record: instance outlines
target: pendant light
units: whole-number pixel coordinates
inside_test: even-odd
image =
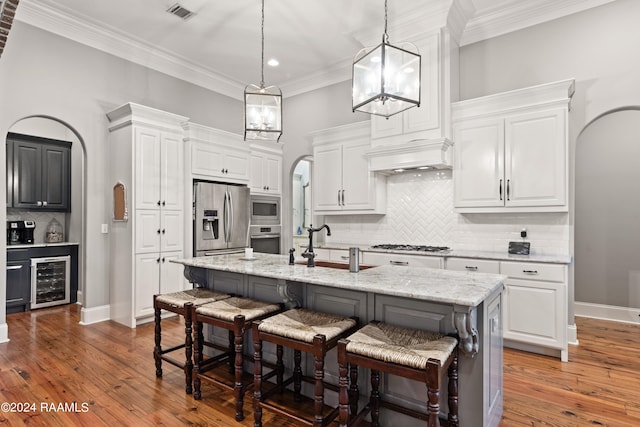
[[[388,15],[387,0],[385,0],[385,17],[384,32],[381,44],[367,52],[366,48],[361,50],[354,58],[352,80],[352,110],[380,116],[388,117],[415,106],[420,106],[420,88],[421,58],[415,45],[407,42],[394,46],[390,44],[387,32],[387,23]]]
[[[261,59],[261,81],[259,86],[252,84],[246,86],[244,92],[244,140],[259,140],[278,141],[282,133],[282,92],[275,86],[271,86],[265,87],[264,80],[264,0],[262,0],[261,47],[262,54]]]

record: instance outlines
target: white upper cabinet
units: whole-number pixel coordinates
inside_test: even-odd
[[[366,154],[370,147],[370,125],[366,121],[315,132],[313,136],[313,141],[314,162],[313,166],[314,214],[323,214],[386,213],[386,178],[369,171],[369,161]]]
[[[280,195],[282,190],[282,150],[281,145],[273,146],[265,146],[269,143],[255,143],[251,145],[251,161],[249,186],[252,194]]]
[[[460,212],[568,212],[568,109],[573,90],[573,79],[461,102],[453,104],[454,130],[454,206]]]
[[[185,132],[185,140],[190,146],[190,172],[194,179],[215,180],[234,183],[247,184],[249,180],[250,152],[248,145],[242,140],[242,136],[204,126],[186,122],[184,126]]]
[[[452,96],[458,96],[455,91],[458,86],[457,75],[457,66],[458,46],[451,37],[448,30],[444,28],[411,40],[418,48],[421,58],[421,94],[420,107],[414,107],[387,119],[379,116],[371,116],[372,146],[401,144],[410,140],[423,139],[435,139],[450,136],[450,104]]]

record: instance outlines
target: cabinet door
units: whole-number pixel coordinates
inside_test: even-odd
[[[183,251],[184,220],[183,211],[163,210],[161,214],[161,228],[160,249],[162,252],[169,251]]]
[[[486,119],[460,122],[454,128],[454,164],[453,168],[454,188],[454,207],[489,207],[504,206],[505,185],[504,180],[504,128],[502,119]]]
[[[223,176],[226,177],[238,180],[247,181],[249,178],[249,158],[248,153],[229,151],[224,153],[223,167],[224,171]]]
[[[30,274],[30,260],[24,260],[22,261],[7,261],[6,290],[6,304],[8,312],[19,311],[25,311],[29,306],[31,289]],[[18,308],[12,311],[13,306]]]
[[[563,349],[565,340],[566,308],[566,286],[562,283],[515,279],[510,278],[506,282],[504,323],[504,338],[534,344],[538,344],[550,347]]]
[[[13,207],[13,141],[7,138],[6,147],[6,176],[7,184],[6,203],[7,207]]]
[[[161,250],[160,246],[162,229],[161,228],[160,211],[156,209],[152,210],[137,210],[135,216],[135,253],[157,253]]]
[[[265,185],[263,182],[263,170],[264,164],[262,155],[252,154],[250,160],[250,182],[249,184],[252,195],[254,193],[263,193]]]
[[[42,182],[41,195],[43,206],[49,209],[62,210],[70,210],[70,149],[66,147],[60,147],[53,145],[42,145]]]
[[[557,109],[510,116],[505,119],[505,162],[506,206],[562,206],[567,205],[567,151],[565,121],[565,112]]]
[[[264,158],[263,177],[263,182],[266,187],[266,191],[271,194],[281,194],[281,160],[277,157],[269,156]]]
[[[40,194],[42,178],[42,152],[40,144],[21,141],[14,141],[13,166],[13,208],[35,208],[40,207],[42,203],[42,199]]]
[[[223,157],[216,147],[210,144],[193,142],[191,149],[191,169],[193,174],[198,175],[214,177],[218,177],[222,176],[223,165]]]
[[[135,290],[134,294],[135,298],[135,317],[140,317],[153,315],[153,295],[159,293],[160,289],[159,285],[160,281],[160,255],[157,253],[136,255],[135,278]]]
[[[370,147],[370,142],[367,140],[361,143],[355,144],[345,144],[342,149],[342,189],[341,200],[344,210],[351,210],[370,209],[375,208],[375,200],[374,173],[369,171],[369,164],[368,159],[365,154]]]
[[[503,336],[501,295],[497,295],[491,302],[485,302],[487,305],[487,315],[488,325],[485,331],[485,342],[487,347],[484,351],[489,356],[484,365],[489,369],[485,369],[486,375],[489,377],[485,379],[485,394],[488,400],[486,411],[489,414],[488,419],[496,422],[489,425],[498,425],[502,414],[503,388]]]
[[[184,276],[184,266],[170,261],[183,258],[183,251],[177,252],[169,252],[161,254],[160,269],[160,294],[180,291],[187,288],[188,283]]]
[[[141,209],[156,209],[160,207],[161,197],[160,189],[161,185],[161,148],[160,133],[155,130],[140,128],[136,128],[135,133],[135,156],[136,160],[135,171],[136,208]]]
[[[173,135],[162,135],[161,142],[161,200],[162,208],[167,209],[182,210],[184,205],[183,190],[183,147],[181,137]]]
[[[500,272],[500,265],[499,261],[491,260],[485,260],[465,258],[452,258],[450,257],[446,259],[446,269],[449,270],[461,271],[476,272],[499,274]]]
[[[319,211],[333,211],[342,209],[340,196],[342,188],[342,145],[321,146],[314,150],[314,160],[313,175],[314,173],[313,188],[314,210]]]

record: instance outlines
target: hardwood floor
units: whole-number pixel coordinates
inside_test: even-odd
[[[25,425],[34,426],[138,426],[181,425],[218,426],[253,425],[249,395],[245,407],[245,420],[241,423],[235,422],[231,394],[208,383],[203,383],[203,399],[199,402],[184,393],[184,379],[182,371],[165,363],[164,379],[156,379],[152,354],[153,342],[153,324],[147,324],[132,330],[111,321],[88,326],[79,326],[79,306],[69,305],[60,307],[7,315],[11,341],[0,345],[0,402],[36,404],[35,411],[17,413],[0,411],[0,424],[15,426]],[[505,349],[504,413],[501,426],[640,426],[640,326],[583,318],[577,318],[580,346],[570,346],[570,363],[563,363],[553,358]],[[163,338],[178,342],[183,335],[183,323],[175,318],[163,321]],[[294,425],[265,412],[265,425],[290,426]],[[77,403],[77,407],[65,408],[58,405]]]

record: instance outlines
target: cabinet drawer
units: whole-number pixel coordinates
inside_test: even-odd
[[[500,270],[500,266],[498,261],[490,260],[483,260],[468,258],[446,258],[446,269],[451,270],[461,271],[478,272],[499,274]]]
[[[416,255],[404,255],[391,253],[364,252],[362,258],[363,264],[368,264],[380,266],[381,265],[396,265],[418,267],[422,267],[441,268],[441,258],[439,257]]]
[[[531,280],[537,280],[561,282],[565,281],[566,266],[562,265],[514,262],[503,261],[500,264],[500,273],[508,276],[512,278],[517,278]]]

